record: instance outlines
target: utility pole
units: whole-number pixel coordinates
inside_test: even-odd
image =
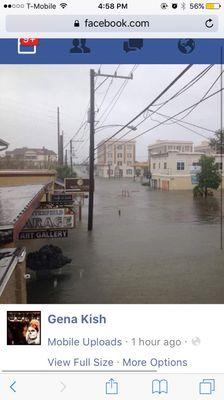
[[[63,150],[64,146],[64,133],[62,130],[62,134],[60,136],[60,165],[63,165],[64,163],[64,154]]]
[[[88,215],[88,231],[92,231],[93,225],[93,218],[94,196],[94,162],[95,132],[95,72],[92,68],[90,71],[90,116],[89,114],[90,122],[90,138],[89,161],[89,194]]]
[[[88,216],[88,231],[92,231],[93,227],[93,219],[94,197],[94,162],[95,158],[94,154],[95,142],[95,93],[99,87],[101,87],[104,81],[95,89],[95,77],[99,76],[100,77],[110,78],[127,79],[133,79],[133,73],[129,76],[120,76],[116,74],[118,73],[112,74],[101,74],[101,72],[96,73],[92,68],[90,71],[90,111],[89,115],[90,131],[90,137],[89,160],[89,193]]]
[[[57,129],[58,145],[58,165],[60,165],[60,110],[58,106],[57,109]]]
[[[110,180],[111,177],[111,166],[109,162],[108,167],[108,174]]]
[[[81,143],[85,141],[83,140],[77,140],[71,139],[69,143],[70,143],[70,164],[71,172],[73,172],[73,158],[74,154],[73,154],[74,152],[73,143]]]
[[[73,147],[72,138],[70,141],[70,164],[71,174],[73,171],[73,153],[72,155],[73,151]]]
[[[65,164],[67,167],[68,163],[68,151],[66,148],[65,153]]]

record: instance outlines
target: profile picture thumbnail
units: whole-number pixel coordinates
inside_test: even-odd
[[[8,311],[7,314],[7,345],[41,345],[41,311]]]

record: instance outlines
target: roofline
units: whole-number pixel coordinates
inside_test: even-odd
[[[159,141],[153,144],[149,145],[148,146],[148,150],[151,147],[153,147],[166,144],[166,143],[169,144],[175,143],[188,144],[194,145],[194,142],[192,141],[174,140],[162,140],[160,141]]]
[[[19,234],[22,229],[27,221],[31,216],[34,210],[38,207],[43,196],[46,193],[49,186],[52,182],[53,181],[49,181],[48,183],[44,185],[42,189],[37,193],[26,207],[24,211],[20,214],[17,220],[14,224],[13,231],[13,240],[19,239],[18,238]]]
[[[54,176],[56,175],[56,171],[54,170],[37,170],[33,169],[35,170],[0,170],[0,177],[4,177],[21,176]]]

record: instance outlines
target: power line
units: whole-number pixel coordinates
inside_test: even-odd
[[[202,99],[193,105],[189,107],[168,118],[165,121],[158,124],[145,131],[138,135],[133,138],[129,139],[132,140],[134,140],[141,136],[145,135],[144,134],[149,132],[157,127],[162,125],[166,122],[172,119],[177,117],[177,116],[190,109],[196,105],[198,105],[203,102],[211,98],[216,95],[221,91],[219,90]],[[119,140],[125,136],[124,134]],[[222,90],[224,90],[223,88]]]
[[[191,87],[193,82],[195,83],[200,79],[198,79],[201,74],[200,80],[205,74],[207,74],[209,70],[214,66],[212,65],[211,64],[208,68],[207,66],[205,70],[204,70],[194,78],[179,91],[165,102],[156,110],[154,110],[150,116],[145,119],[147,119],[150,117],[159,110],[166,104],[170,101],[177,97],[178,97],[179,93],[185,89],[184,91],[190,87]],[[206,93],[206,94],[202,97],[201,102],[205,97],[210,91],[213,87],[219,78],[219,76],[213,83],[209,89]],[[170,119],[169,117],[166,121],[162,122],[158,125],[156,125],[156,127],[166,123],[168,121],[173,119],[172,116]],[[119,140],[128,135],[131,131],[130,129],[128,132],[120,137]],[[136,125],[137,128],[139,126],[146,121],[143,120]],[[200,102],[190,107],[190,111],[191,110],[193,106],[193,110]],[[180,113],[187,111],[185,110]],[[153,129],[154,129],[154,127],[150,128]],[[180,120],[177,121],[181,121],[181,118]],[[185,118],[187,115],[184,117]]]
[[[124,81],[126,82],[122,83],[120,87],[104,111],[100,117],[102,119],[105,114],[107,115],[105,117],[102,121],[101,119],[101,124],[100,126],[104,125],[103,124],[109,116],[112,111],[120,98],[124,90],[128,84],[129,81]],[[138,67],[136,64],[132,69],[131,68],[130,74],[133,74]]]
[[[201,129],[205,131],[207,131],[211,133],[215,133],[217,131],[210,129],[206,128],[196,124],[188,122],[189,121],[182,121],[183,123],[184,124],[194,127]],[[162,117],[169,118],[169,116],[165,114],[160,113],[156,111],[157,112],[153,112],[156,114]],[[173,120],[179,122],[177,121],[181,121],[180,120],[173,118],[172,118]],[[154,111],[152,110],[148,110],[152,112]],[[157,121],[156,120],[154,121],[159,122],[161,121]],[[151,119],[151,114],[150,117]]]
[[[204,96],[196,103],[172,116],[167,118],[165,121],[161,122],[154,126],[139,134],[134,137],[127,140],[127,143],[131,141],[135,140],[140,137],[158,127],[165,124],[165,122],[166,122],[177,117],[177,116],[190,109],[191,109],[205,101],[211,98],[220,92],[220,90],[224,91],[224,88],[221,89],[213,93],[209,96],[204,97]],[[115,143],[119,141],[125,137],[129,132],[126,133],[119,138],[117,140]],[[211,86],[211,89],[214,85],[214,82]],[[202,136],[200,133],[199,136]],[[217,81],[216,79],[215,83]],[[208,139],[207,136],[206,139]],[[222,73],[223,74],[224,70]],[[195,131],[194,133],[196,133]],[[99,147],[101,147],[100,145]],[[220,75],[219,76],[220,78]]]
[[[189,82],[183,87],[172,97],[171,96],[171,101],[174,97],[175,98],[182,94],[188,90],[196,83],[205,75],[209,72],[210,69],[214,67],[214,64],[211,64],[208,66],[197,75]],[[164,101],[166,102],[154,104],[155,108],[157,106],[159,107],[165,105],[167,101]]]
[[[215,85],[220,78],[223,73],[223,70],[222,73],[218,75],[218,76],[211,86],[206,92],[202,98],[202,99],[205,98]],[[193,108],[193,109],[189,111],[186,115],[179,120],[180,121],[187,117],[189,115],[197,108],[198,104],[194,107]]]
[[[112,139],[129,126],[133,124],[133,122],[146,112],[152,105],[156,103],[156,101],[162,97],[180,78],[194,65],[190,64],[168,85],[153,101],[138,114],[133,118],[125,125],[121,128],[114,134],[104,142],[104,143],[97,146],[96,146],[95,150],[100,147],[105,143]]]

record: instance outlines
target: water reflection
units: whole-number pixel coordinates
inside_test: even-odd
[[[220,219],[220,199],[216,197],[209,196],[206,198],[202,197],[193,199],[194,208],[195,216],[196,220],[195,221],[202,224],[208,223],[212,224],[213,223],[218,223]]]

